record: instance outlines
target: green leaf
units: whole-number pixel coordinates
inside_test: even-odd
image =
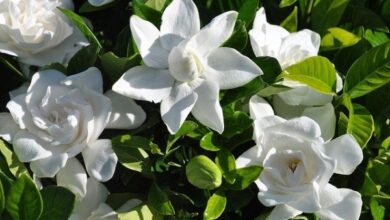
[[[32,179],[29,178],[26,174],[22,174],[12,185],[8,194],[6,198],[6,209],[9,215],[14,219],[26,220],[39,219],[42,212],[43,204],[41,196]]]
[[[153,183],[149,191],[148,198],[148,204],[159,213],[162,215],[174,215],[175,211],[173,206],[170,201],[166,193],[161,189],[160,189],[156,183]]]
[[[235,178],[235,180],[234,184],[228,184],[228,188],[234,190],[242,190],[246,188],[258,178],[262,170],[262,168],[258,166],[248,166],[250,167],[246,167],[234,170],[225,174],[230,178]]]
[[[167,3],[169,3],[169,1],[167,0],[150,0],[146,1],[145,5],[158,11],[162,11],[162,10]]]
[[[95,63],[97,59],[100,50],[95,44],[91,44],[88,46],[84,47],[77,52],[70,60],[67,68],[67,72],[70,74],[76,74],[84,71],[91,67],[95,66]]]
[[[258,92],[259,90],[263,85],[263,81],[259,78],[257,77],[245,85],[241,87],[233,89],[227,90],[224,95],[221,101],[220,100],[221,106],[225,106],[237,101],[241,99],[244,99],[250,97]]]
[[[370,206],[371,214],[374,220],[381,220],[385,219],[385,207],[379,204],[379,203],[376,198],[372,198],[370,204]]]
[[[259,1],[260,0],[245,0],[241,6],[238,12],[239,12],[238,18],[237,19],[241,20],[246,23],[245,24],[246,27],[249,27],[251,23],[252,23],[255,17],[257,9],[258,9]]]
[[[164,218],[164,216],[160,215],[152,210],[150,208],[147,204],[142,204],[134,208],[129,211],[123,212],[118,212],[118,219],[121,220],[139,219],[148,220],[163,220]]]
[[[154,143],[148,139],[140,136],[123,135],[112,138],[112,142],[113,146],[118,147],[125,148],[129,147],[134,148],[139,148],[150,152],[153,154],[158,154],[162,155],[162,153],[159,147]]]
[[[3,186],[1,179],[0,180],[0,216],[1,216],[5,208],[5,200],[6,200],[4,191]]]
[[[346,77],[344,85],[344,92],[348,94],[351,98],[355,98],[363,96],[386,84],[390,82],[390,42],[388,42],[370,50],[364,54],[354,62],[348,71]]]
[[[321,36],[328,28],[337,26],[344,12],[350,1],[351,0],[317,0],[314,4],[312,11],[311,23],[314,31],[321,33]]]
[[[19,177],[23,174],[29,175],[28,174],[28,172],[26,168],[22,162],[21,163],[16,155],[16,154],[9,149],[8,148],[4,142],[5,141],[0,140],[0,151],[2,155],[3,155],[8,166],[9,170],[14,176],[18,178]]]
[[[246,113],[239,111],[224,110],[224,114],[225,128],[223,134],[222,132],[222,136],[229,138],[230,138],[236,135],[240,134],[250,127],[251,127],[252,123],[252,120]]]
[[[133,13],[143,19],[153,23],[156,27],[159,27],[161,23],[161,16],[162,16],[161,12],[158,11],[144,4],[142,0],[133,0],[132,3],[133,9]]]
[[[336,71],[333,65],[327,58],[319,56],[315,56],[306,59],[285,69],[278,78],[283,78],[291,80],[300,82],[307,85],[311,87],[319,92],[327,94],[335,94],[336,84]]]
[[[40,215],[40,220],[67,220],[71,214],[73,209],[76,197],[71,191],[63,187],[53,186],[47,186],[42,189],[41,192],[43,203],[43,211],[41,217]]]
[[[225,209],[227,201],[226,195],[224,191],[220,190],[218,190],[211,196],[207,202],[207,205],[205,210],[203,214],[203,219],[206,220],[213,220],[219,218],[222,214]]]
[[[368,110],[363,106],[358,104],[352,104],[352,109],[350,109],[347,129],[347,133],[352,134],[362,148],[366,146],[372,135],[374,131],[374,121],[372,116]]]
[[[172,135],[169,136],[167,144],[166,153],[168,153],[173,145],[182,137],[188,135],[194,131],[198,128],[198,124],[192,121],[185,121],[180,128],[176,134]]]
[[[229,175],[224,175],[227,173],[236,169],[235,159],[233,154],[228,150],[226,149],[222,149],[222,150],[218,152],[216,157],[215,160],[216,164],[222,171],[223,176],[226,181],[231,184],[233,184],[235,180],[235,176]]]
[[[374,47],[378,46],[382,44],[386,43],[390,40],[386,33],[369,29],[365,30],[363,37]]]
[[[368,8],[359,6],[356,6],[350,5],[345,12],[344,20],[350,21],[352,25],[352,28],[356,28],[360,26],[362,26],[367,29],[372,29],[388,33],[389,32],[389,28],[387,26],[383,21],[379,15],[372,11]]]
[[[204,135],[200,141],[200,147],[201,147],[206,150],[211,151],[217,151],[221,150],[222,147],[220,142],[218,140],[214,134],[214,132],[210,132],[205,135]]]
[[[77,14],[70,10],[62,8],[59,8],[60,11],[71,20],[74,25],[81,31],[91,44],[95,44],[100,50],[102,47],[102,46],[97,38],[89,27],[85,22],[84,19]]]
[[[275,84],[268,86],[260,90],[257,94],[258,95],[262,97],[267,97],[276,94],[286,91],[290,90],[292,88],[279,84]]]
[[[273,57],[269,57],[265,56],[266,57],[257,57],[252,60],[262,69],[263,73],[263,74],[261,77],[265,82],[270,84],[274,83],[277,77],[282,71],[281,67],[277,59]]]
[[[293,10],[286,18],[281,24],[282,28],[283,27],[290,32],[295,32],[297,31],[298,21],[298,9],[296,5]]]
[[[223,45],[223,47],[228,47],[236,49],[239,51],[241,51],[246,47],[248,39],[248,34],[247,30],[245,26],[245,22],[242,21],[237,19],[234,30],[231,36]]]
[[[322,38],[321,43],[321,49],[322,51],[333,50],[348,47],[354,45],[359,42],[361,38],[357,36],[352,33],[345,30],[341,28],[335,27],[328,29],[328,33]]]
[[[193,185],[201,189],[210,189],[208,190],[214,189],[220,186],[222,182],[222,174],[220,170],[216,164],[210,159],[204,155],[199,155],[194,157],[190,160],[186,166],[186,176],[188,181]]]
[[[120,57],[116,56],[113,52],[108,52],[99,57],[101,62],[101,64],[104,70],[109,76],[113,82],[117,81],[122,75],[125,72],[131,68],[139,64],[141,60],[141,57],[137,54],[129,58],[127,57]]]
[[[117,154],[119,162],[125,167],[129,169],[149,175],[151,174],[151,162],[149,156],[147,152],[141,148],[135,148],[125,144],[116,144],[119,142],[114,141],[113,144],[113,149],[116,154]]]
[[[297,0],[281,0],[279,4],[279,7],[282,8],[290,6],[294,4]]]

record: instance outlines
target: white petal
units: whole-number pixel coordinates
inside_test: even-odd
[[[79,198],[80,198],[84,197],[87,191],[87,175],[83,167],[79,161],[75,158],[69,158],[64,168],[61,169],[57,174],[56,178],[57,184],[58,186],[62,186],[69,189],[70,190]]]
[[[11,114],[7,113],[0,113],[0,125],[1,123],[0,130],[0,137],[6,141],[10,143],[11,143],[16,132],[20,130],[19,126],[16,124]]]
[[[341,91],[343,87],[343,82],[341,77],[338,72],[336,75],[336,91],[337,93]]]
[[[200,23],[199,14],[196,6],[192,0],[174,0],[165,10],[162,16],[161,33],[161,40],[163,47],[170,51],[174,47],[178,45],[181,41],[188,38],[192,36],[198,32],[200,28]]]
[[[320,195],[320,201],[322,208],[318,213],[320,218],[326,220],[346,220],[344,219],[353,220],[358,220],[360,216],[362,205],[362,199],[360,193],[349,189],[343,188],[339,189],[329,183],[323,190]]]
[[[92,90],[84,90],[84,95],[86,99],[89,103],[92,108],[93,112],[93,118],[92,120],[88,122],[88,131],[87,144],[88,142],[97,140],[97,139],[101,133],[105,128],[109,121],[112,108],[111,102],[109,98]]]
[[[175,85],[172,89],[170,96],[163,100],[162,101],[160,106],[160,110],[162,118],[167,127],[169,132],[173,134],[177,132],[193,108],[198,97],[198,95],[185,83],[180,83],[182,84]]]
[[[335,114],[333,105],[330,103],[326,104],[326,105],[318,107],[311,107],[305,108],[305,109],[301,115],[306,116],[312,119],[317,122],[321,129],[321,135],[324,140],[327,141],[332,139],[335,133],[336,121],[336,116]]]
[[[277,205],[272,211],[268,217],[267,216],[267,220],[287,220],[296,216],[302,213],[302,212],[291,207],[287,205]]]
[[[261,69],[251,60],[234,49],[230,48],[218,48],[213,50],[207,58],[207,67],[204,74],[206,78],[215,82],[218,83],[221,89],[230,89],[242,86],[249,82],[258,76],[263,74]]]
[[[97,180],[103,182],[107,181],[113,177],[118,159],[112,148],[111,140],[106,139],[102,139],[94,142],[90,144],[83,150],[82,154],[84,159],[85,165],[89,175],[93,177]]]
[[[109,193],[107,189],[104,185],[92,178],[88,178],[88,180],[86,186],[87,191],[84,197],[79,204],[76,204],[76,205],[73,212],[76,213],[81,216],[81,219],[87,219],[91,214],[94,210],[98,209],[98,208],[100,204],[105,202]]]
[[[291,64],[297,63],[307,58],[308,57],[315,56],[319,53],[318,52],[320,45],[321,39],[319,34],[310,30],[306,29],[290,34],[288,36],[283,39],[283,42],[281,46],[281,52],[279,53],[289,53],[292,55],[296,55],[293,57],[288,57],[295,61]],[[297,53],[292,54],[291,53],[292,50],[298,50]]]
[[[27,126],[27,124],[32,124],[32,118],[30,113],[29,113],[25,102],[26,96],[27,95],[23,94],[17,96],[13,98],[8,102],[6,106],[14,120],[19,126],[21,129],[25,129]]]
[[[249,102],[250,115],[252,119],[259,119],[263,117],[275,115],[271,105],[263,98],[259,96],[255,95],[253,96],[252,96]]]
[[[38,178],[34,173],[33,175],[33,180],[37,188],[40,190],[43,188],[40,178]]]
[[[112,90],[120,94],[133,98],[137,100],[143,100],[158,103],[163,99],[169,96],[174,80],[170,74],[168,70],[161,70],[147,67],[143,66],[137,66],[125,72],[119,80],[113,85]]]
[[[115,0],[88,0],[88,2],[92,5],[96,7],[102,6],[109,3],[113,2]]]
[[[49,156],[53,155],[53,153],[47,149],[47,146],[45,146],[49,144],[45,142],[38,137],[31,133],[25,130],[19,130],[14,136],[13,140],[13,144],[14,150],[16,154],[21,162],[29,162],[49,157]]]
[[[363,154],[361,149],[359,145],[353,136],[349,134],[345,134],[325,144],[324,148],[326,155],[337,160],[337,164],[336,168],[335,173],[346,175],[350,175],[355,169],[363,160]]]
[[[216,131],[221,134],[224,129],[224,122],[222,109],[219,102],[219,88],[217,83],[215,82],[204,80],[199,86],[195,88],[195,91],[198,96],[198,98],[192,110],[192,113],[195,118],[204,125]]]
[[[213,50],[217,48],[223,44],[232,34],[238,13],[234,11],[230,11],[222,14],[216,17],[206,26],[201,29],[200,32],[191,38],[190,43],[191,47],[198,52],[201,56],[205,57]]]
[[[282,123],[286,120],[278,116],[272,115],[271,116],[267,116],[259,118],[254,120],[253,125],[254,129],[253,138],[257,143],[261,143],[264,133],[268,128]]]
[[[253,146],[240,155],[236,160],[236,166],[237,168],[241,168],[254,165],[257,166],[262,166],[262,161],[260,160],[260,156],[262,152],[261,147],[257,146]]]
[[[80,73],[66,77],[61,83],[67,85],[67,86],[71,86],[82,89],[82,88],[86,88],[91,89],[98,93],[103,93],[103,81],[102,76],[100,70],[95,67],[91,67],[86,70]]]
[[[105,128],[120,129],[133,129],[138,127],[144,122],[146,118],[146,114],[140,106],[132,99],[119,94],[109,90],[104,95],[111,99],[112,105],[112,110],[109,124]]]
[[[290,105],[285,102],[279,95],[280,94],[275,94],[277,95],[273,95],[273,100],[272,98],[273,103],[273,107],[275,111],[276,115],[277,115],[286,119],[289,119],[301,116],[303,112],[306,107],[302,105]]]
[[[159,31],[153,24],[148,21],[144,20],[137,16],[133,15],[130,20],[130,26],[132,34],[138,49],[146,65],[150,67],[158,68],[163,69],[168,67],[168,58],[169,52],[162,47],[159,37]]]
[[[60,0],[61,5],[59,5],[63,8],[67,8],[65,9],[72,10],[73,12],[74,8],[74,5],[72,0]]]
[[[92,212],[91,215],[85,220],[118,220],[117,214],[111,207],[104,203],[100,203],[97,209]]]
[[[293,88],[289,90],[284,92],[279,93],[278,96],[286,103],[290,105],[302,105],[311,106],[320,105],[324,105],[332,101],[333,97],[332,95],[323,94],[318,92],[306,85],[293,81],[285,80],[281,83],[284,85]]]
[[[300,138],[306,138],[310,140],[312,140],[320,137],[321,135],[321,130],[318,124],[313,120],[307,117],[303,116],[302,117],[296,118],[289,120],[285,121],[285,122],[274,126],[268,129],[274,131],[281,134],[286,133],[286,134],[295,135],[295,137]]]
[[[33,172],[36,176],[41,178],[44,177],[48,177],[52,178],[53,177],[57,174],[59,170],[65,166],[68,159],[68,155],[65,153],[61,153],[63,154],[56,154],[50,157],[30,162],[30,167]]]

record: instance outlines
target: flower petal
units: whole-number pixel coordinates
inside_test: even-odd
[[[11,114],[7,113],[0,113],[0,125],[1,123],[0,130],[0,137],[6,141],[10,143],[11,143],[16,132],[20,130],[19,126],[16,124]]]
[[[199,14],[196,6],[192,0],[174,0],[165,10],[162,16],[162,23],[160,28],[161,32],[160,34],[163,47],[169,51],[176,46],[183,40],[191,37],[199,31],[200,27],[200,23]]]
[[[169,132],[173,134],[177,132],[193,108],[198,97],[198,96],[186,83],[179,84],[173,86],[170,96],[161,101],[160,109],[161,115],[163,120],[167,127]]]
[[[144,122],[146,118],[146,114],[140,106],[132,99],[119,94],[109,90],[104,95],[111,99],[112,105],[112,110],[109,123],[105,128],[120,129],[133,129],[138,127]]]
[[[268,216],[267,219],[268,220],[286,220],[294,217],[302,213],[302,212],[291,207],[287,205],[277,205]]]
[[[363,160],[363,154],[361,149],[359,145],[353,136],[349,134],[346,134],[334,139],[326,144],[325,144],[324,148],[326,155],[337,160],[337,164],[336,168],[335,173],[346,175],[350,175],[355,169]]]
[[[92,5],[96,7],[102,6],[109,3],[113,2],[115,0],[88,0],[88,2]]]
[[[195,35],[190,39],[189,45],[195,50],[203,57],[207,56],[210,52],[222,45],[232,34],[238,13],[234,11],[230,11],[222,14],[214,18],[208,25],[204,27]]]
[[[280,94],[275,94],[277,95],[273,95],[272,102],[273,100],[273,107],[275,111],[276,115],[277,115],[286,119],[289,119],[301,116],[305,108],[305,106],[299,105],[290,105],[285,102],[279,95]]]
[[[58,186],[62,186],[69,189],[70,190],[79,198],[80,198],[84,197],[87,191],[87,175],[83,167],[79,161],[75,158],[70,158],[67,162],[64,168],[63,168],[57,173],[56,178],[57,184]]]
[[[339,189],[329,183],[322,191],[320,195],[320,201],[322,208],[317,214],[318,214],[320,218],[325,220],[329,219],[336,220],[342,220],[346,219],[351,220],[358,220],[360,216],[362,205],[362,199],[360,193],[349,189],[343,188]]]
[[[274,132],[274,131],[281,134],[285,133],[291,135],[295,135],[295,137],[300,138],[306,138],[310,140],[313,140],[313,138],[319,138],[321,135],[321,130],[318,124],[313,120],[307,117],[303,116],[302,117],[296,118],[289,120],[285,121],[285,122],[274,126],[268,129],[270,131]]]
[[[168,67],[168,58],[169,52],[162,47],[159,37],[160,34],[158,29],[154,25],[148,21],[144,20],[137,16],[133,15],[130,20],[130,26],[132,34],[138,49],[146,65],[150,67],[158,68],[163,69]]]
[[[230,48],[225,48],[221,47],[223,48],[218,48],[212,51],[207,58],[207,66],[208,66],[205,70],[205,75],[206,79],[211,80],[219,84],[221,89],[230,89],[242,86],[252,80],[258,76],[263,74],[261,69],[251,60],[234,49]]]
[[[13,140],[13,144],[14,150],[16,154],[21,162],[29,162],[41,159],[46,158],[53,155],[53,152],[48,150],[46,146],[49,143],[46,143],[38,137],[31,133],[25,130],[19,130],[14,136]]]
[[[250,115],[252,119],[259,119],[263,117],[275,115],[271,105],[263,98],[259,96],[255,95],[253,96],[252,96],[249,102]]]
[[[253,146],[240,155],[236,160],[236,165],[237,169],[240,168],[241,168],[254,165],[258,166],[262,166],[262,161],[260,160],[260,156],[262,152],[262,151],[261,147],[257,146]]]
[[[286,120],[276,115],[270,115],[272,116],[267,116],[259,118],[254,120],[253,125],[254,129],[253,138],[256,142],[257,143],[261,143],[264,133],[267,129],[268,128],[282,123]]]
[[[335,133],[336,121],[336,116],[335,114],[333,105],[330,103],[326,104],[326,105],[318,107],[311,107],[305,108],[302,114],[304,116],[306,116],[312,119],[317,122],[321,129],[321,135],[324,140],[327,141],[332,139]]]
[[[191,112],[196,119],[204,125],[216,131],[221,134],[224,129],[224,121],[223,116],[222,109],[219,102],[219,85],[215,82],[203,80],[200,85],[195,88],[195,93],[199,96]]]
[[[104,203],[100,203],[97,209],[93,211],[89,217],[85,220],[118,220],[117,213],[108,205]]]
[[[63,154],[56,154],[47,158],[42,159],[30,162],[30,167],[33,172],[36,176],[41,178],[44,177],[48,177],[52,178],[53,177],[57,174],[59,170],[65,166],[68,159],[68,155],[65,153],[61,153]]]
[[[170,74],[168,70],[161,70],[147,67],[143,66],[137,66],[125,72],[119,80],[112,87],[113,91],[123,95],[129,97],[139,100],[143,100],[158,103],[163,99],[169,96],[174,80]]]
[[[89,144],[83,151],[82,153],[87,171],[89,175],[93,177],[97,180],[103,182],[107,181],[113,177],[118,159],[112,148],[111,140],[107,139],[102,139]]]
[[[86,70],[80,73],[66,77],[61,83],[68,86],[71,86],[82,89],[85,88],[91,89],[98,93],[103,93],[103,81],[102,76],[100,70],[95,67],[91,67]]]

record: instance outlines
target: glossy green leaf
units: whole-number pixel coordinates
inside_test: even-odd
[[[311,23],[312,25],[313,30],[320,33],[325,33],[328,28],[337,26],[344,13],[344,12],[350,1],[351,0],[317,0],[314,4],[312,11]]]
[[[238,88],[227,90],[224,95],[221,101],[220,100],[221,106],[225,106],[237,101],[241,99],[244,99],[250,97],[258,92],[261,87],[263,86],[263,82],[260,78],[256,78],[243,86]]]
[[[321,50],[325,51],[328,50],[333,50],[351,46],[354,45],[360,41],[360,37],[359,37],[348,31],[341,28],[335,27],[327,29],[328,33],[322,38],[321,43]]]
[[[368,110],[363,106],[358,104],[352,104],[352,106],[353,110],[350,109],[349,118],[348,122],[347,133],[352,134],[355,138],[361,147],[365,147],[370,139],[374,131],[374,121],[372,116]]]
[[[104,70],[109,76],[113,82],[114,82],[120,78],[124,72],[125,72],[131,68],[139,64],[141,60],[141,57],[137,54],[134,56],[128,58],[126,57],[120,57],[116,56],[113,52],[108,52],[99,57],[101,62],[101,64]]]
[[[162,215],[174,215],[175,211],[173,206],[170,201],[166,193],[161,189],[160,189],[156,183],[153,183],[149,191],[148,198],[148,204],[159,213]]]
[[[362,26],[367,29],[371,29],[381,31],[388,33],[389,29],[386,24],[381,18],[380,16],[368,8],[360,6],[349,5],[346,11],[345,12],[344,19],[351,22],[353,28],[358,28],[356,27]]]
[[[95,44],[91,44],[88,46],[84,47],[77,52],[70,60],[67,68],[67,72],[70,74],[76,74],[86,70],[91,67],[95,66],[96,61],[98,57],[98,54],[100,50]]]
[[[283,27],[290,32],[295,32],[297,31],[298,21],[298,8],[295,6],[293,10],[285,19],[281,24],[282,28]]]
[[[355,98],[363,96],[386,84],[390,82],[390,41],[388,43],[381,45],[370,50],[355,61],[350,68],[347,73],[344,85],[344,92],[348,94],[351,98]]]
[[[167,0],[147,0],[145,3],[145,5],[158,11],[161,11],[168,2],[169,4],[169,1]]]
[[[140,136],[122,135],[116,137],[112,139],[112,143],[114,147],[129,148],[127,147],[135,148],[139,148],[150,152],[153,154],[158,154],[162,155],[162,153],[160,149],[157,145],[147,138],[142,137]]]
[[[81,31],[91,44],[95,44],[99,49],[103,47],[102,46],[97,38],[94,34],[93,32],[85,22],[84,19],[74,12],[70,10],[62,8],[59,8],[60,11],[71,20],[74,25]]]
[[[242,133],[243,132],[251,126],[253,120],[245,113],[240,111],[236,111],[226,110],[224,112],[225,128],[223,134],[222,132],[222,136],[229,138]]]
[[[161,12],[158,11],[144,4],[142,0],[134,0],[132,1],[133,13],[136,15],[152,23],[157,27],[159,27],[161,23],[161,16],[162,16]]]
[[[279,7],[282,8],[290,6],[294,4],[297,0],[281,0],[279,4]]]
[[[250,167],[246,167],[234,170],[226,174],[228,176],[232,176],[228,178],[234,177],[236,181],[232,184],[228,184],[228,188],[234,190],[242,190],[246,188],[258,178],[262,170],[262,168],[258,166],[248,166]]]
[[[327,58],[319,56],[314,56],[316,57],[311,57],[289,67],[283,71],[279,77],[286,79],[300,82],[307,85],[311,87],[319,92],[327,94],[334,94],[336,87],[336,71],[333,65]]]
[[[235,180],[235,176],[231,175],[224,175],[236,169],[235,158],[233,154],[228,150],[226,149],[222,149],[222,150],[218,152],[216,157],[215,160],[216,164],[221,170],[224,178],[228,183],[233,184]]]
[[[192,158],[186,166],[186,176],[188,181],[193,185],[201,189],[214,189],[220,186],[222,182],[222,174],[220,170],[216,164],[210,159],[206,156],[202,155],[197,156]]]
[[[168,142],[167,144],[166,153],[168,153],[171,148],[176,142],[177,141],[184,136],[190,135],[192,133],[198,128],[198,124],[192,121],[185,121],[180,128],[174,135],[170,135],[167,142]]]
[[[234,30],[231,36],[223,45],[223,47],[228,47],[236,49],[239,51],[241,51],[246,47],[248,40],[248,34],[247,30],[245,26],[245,22],[241,21],[242,20],[237,20],[235,26]]]
[[[19,177],[23,174],[27,174],[28,176],[28,172],[26,168],[22,162],[21,163],[15,153],[10,150],[2,140],[0,140],[0,153],[3,155],[6,162],[8,166],[9,171],[16,177],[18,178]]]
[[[218,190],[209,198],[206,208],[203,214],[203,219],[206,220],[213,220],[219,218],[222,214],[225,209],[227,201],[226,195],[224,191],[220,190]]]
[[[372,198],[370,204],[370,208],[371,214],[374,220],[381,220],[385,219],[385,207],[379,204],[378,200],[374,198]]]
[[[142,204],[134,208],[129,211],[123,212],[118,212],[118,219],[121,220],[130,220],[134,219],[151,220],[163,220],[164,218],[164,216],[159,214],[152,210],[151,209],[147,204]]]
[[[388,42],[390,40],[386,33],[369,29],[366,29],[363,36],[373,47],[375,47]]]
[[[120,142],[119,141],[120,145],[115,139],[113,142],[113,149],[116,154],[117,154],[119,162],[125,167],[129,169],[149,175],[151,171],[151,162],[148,154],[144,149],[140,148],[136,148]]]
[[[0,180],[0,216],[1,216],[5,208],[5,202],[6,198],[5,197],[5,193],[3,187],[3,185],[1,179]]]
[[[40,215],[40,220],[67,220],[71,214],[73,209],[76,197],[71,191],[63,187],[53,186],[45,186],[41,191],[42,198],[43,202],[43,211],[41,217]]]
[[[265,56],[266,57],[257,57],[252,60],[262,69],[263,73],[263,74],[261,77],[265,82],[270,84],[274,83],[277,77],[282,71],[282,69],[277,59],[273,57],[269,57]]]
[[[200,147],[201,147],[206,150],[211,151],[219,151],[222,147],[215,135],[214,132],[210,132],[203,136],[200,142]]]
[[[246,27],[249,27],[253,20],[254,20],[259,3],[259,0],[245,0],[241,6],[238,12],[239,12],[238,18],[237,19],[241,20],[246,23],[245,24]]]
[[[32,179],[29,178],[26,174],[22,174],[12,185],[7,195],[6,202],[6,209],[8,213],[13,219],[28,220],[37,219],[41,216],[43,205],[42,198]]]

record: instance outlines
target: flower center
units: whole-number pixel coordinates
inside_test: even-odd
[[[201,60],[194,51],[185,47],[186,46],[179,45],[172,50],[169,56],[169,69],[172,76],[177,80],[183,82],[188,82],[193,80],[199,77],[202,73],[204,68],[203,67]]]
[[[289,169],[294,173],[296,169],[301,162],[301,161],[297,159],[293,159],[295,160],[290,161],[288,165]]]

